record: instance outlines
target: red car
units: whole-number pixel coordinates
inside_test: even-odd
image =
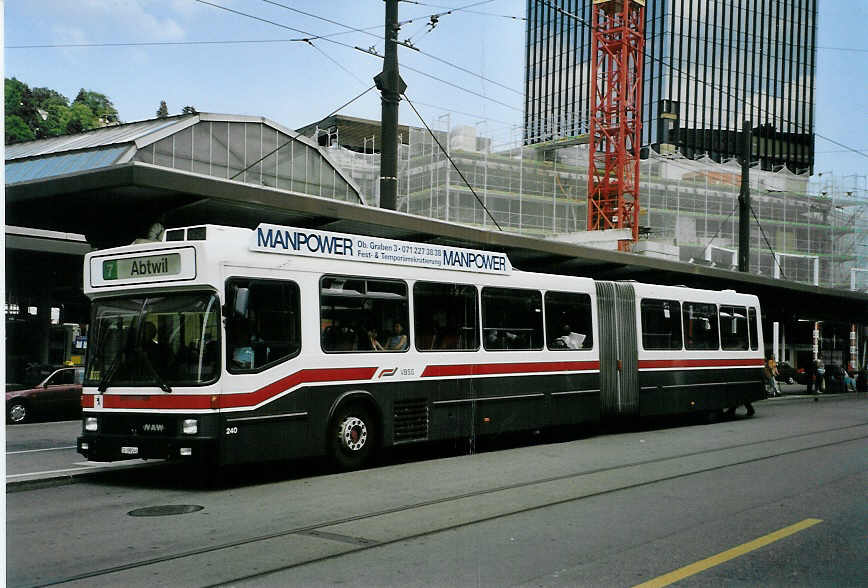
[[[69,367],[56,370],[34,388],[6,391],[6,415],[7,423],[15,424],[28,422],[37,417],[56,416],[60,415],[74,417],[80,413],[81,407],[81,393],[84,374],[84,367]]]

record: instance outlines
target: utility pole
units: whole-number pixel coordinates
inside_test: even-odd
[[[374,78],[376,86],[381,92],[381,133],[382,137],[380,179],[380,207],[392,210],[396,209],[398,174],[397,170],[398,134],[398,107],[401,95],[406,89],[406,85],[400,77],[398,67],[397,44],[399,27],[398,20],[398,0],[385,0],[386,7],[385,16],[385,52],[382,72]]]
[[[742,167],[739,201],[739,248],[738,271],[743,272],[749,272],[750,236],[750,220],[751,212],[749,177],[749,172],[751,160],[752,141],[751,134],[751,125],[750,121],[743,121],[743,138]]]

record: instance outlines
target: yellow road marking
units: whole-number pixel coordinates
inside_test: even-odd
[[[660,588],[681,580],[710,568],[741,556],[822,522],[822,520],[809,518],[728,550],[673,571],[636,586],[633,588]]]

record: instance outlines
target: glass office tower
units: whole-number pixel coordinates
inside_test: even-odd
[[[646,5],[643,119],[642,143],[664,154],[677,149],[688,158],[707,154],[717,162],[740,155],[742,121],[749,120],[753,130],[753,157],[765,169],[787,168],[800,173],[813,167],[814,86],[817,0],[647,0]],[[529,144],[588,133],[591,0],[527,0],[525,142]]]

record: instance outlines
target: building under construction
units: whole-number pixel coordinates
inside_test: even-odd
[[[402,127],[399,158],[398,210],[438,219],[556,239],[586,243],[594,240],[587,229],[588,147],[580,137],[524,146],[520,129],[500,142],[479,135],[475,126],[435,129],[433,137],[425,128]],[[752,211],[750,272],[772,277],[839,288],[868,289],[868,222],[868,197],[864,178],[827,178],[819,185],[810,182],[806,173],[795,174],[784,166],[774,172],[753,168],[750,173]],[[689,159],[675,152],[663,156],[650,149],[640,165],[641,208],[639,212],[640,239],[633,251],[642,254],[734,269],[737,265],[739,221],[737,212],[741,167],[734,159],[719,163],[708,157]],[[307,135],[317,137],[332,159],[356,182],[369,205],[378,202],[379,155],[374,151],[379,123],[345,118],[337,116],[305,128]],[[616,246],[611,238],[600,246]]]

